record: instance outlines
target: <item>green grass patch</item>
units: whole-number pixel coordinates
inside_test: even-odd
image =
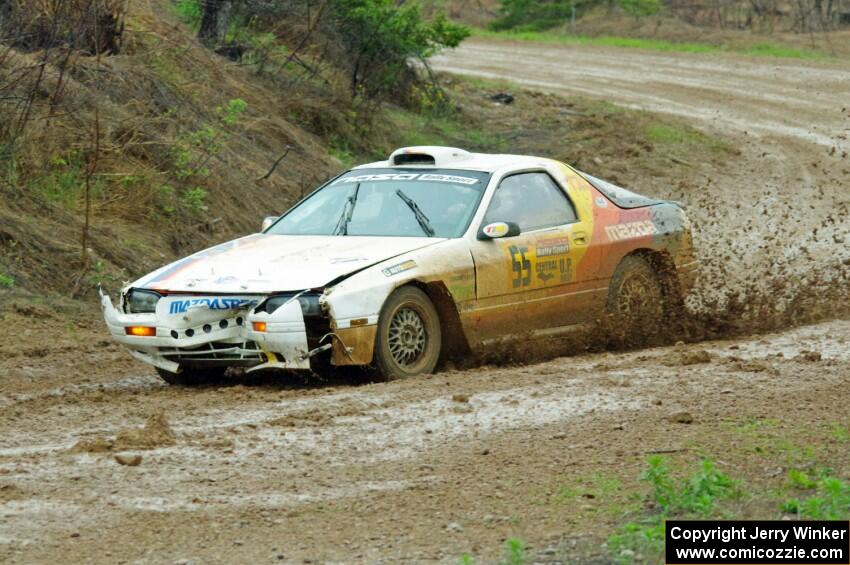
[[[770,57],[804,59],[822,59],[832,57],[823,51],[790,48],[769,43],[761,43],[752,47],[742,48],[696,42],[676,42],[659,39],[637,38],[614,36],[601,36],[595,37],[576,35],[569,35],[552,32],[520,31],[494,31],[477,29],[473,31],[474,36],[493,39],[529,41],[542,43],[641,49],[663,52],[716,53],[728,52],[760,57]]]
[[[835,424],[831,430],[831,434],[833,438],[843,443],[850,442],[850,429],[847,427],[839,424]]]
[[[753,56],[804,59],[821,59],[831,57],[828,54],[820,51],[793,48],[767,43],[760,43],[756,45],[748,48],[742,49],[743,53]]]
[[[850,484],[834,477],[825,477],[816,483],[816,493],[811,497],[804,499],[792,499],[782,503],[782,511],[791,514],[795,514],[803,518],[818,520],[845,520],[850,519]],[[806,486],[810,486],[811,482],[806,482]]]
[[[15,285],[15,279],[10,275],[4,273],[0,273],[0,288],[4,288],[9,289],[13,288]]]
[[[657,146],[664,146],[668,149],[674,146],[689,148],[700,147],[712,151],[724,151],[732,149],[726,142],[686,126],[670,123],[655,122],[649,124],[645,129],[645,138],[651,143]]]
[[[722,500],[738,497],[740,493],[737,482],[719,471],[712,460],[706,458],[690,476],[680,479],[673,476],[667,459],[660,456],[653,456],[647,459],[648,466],[641,479],[650,486],[649,500],[656,512],[639,520],[625,524],[618,532],[609,538],[608,546],[616,563],[631,563],[637,561],[654,562],[661,558],[664,540],[664,520],[671,518],[694,518],[705,519],[716,515],[718,503]]]

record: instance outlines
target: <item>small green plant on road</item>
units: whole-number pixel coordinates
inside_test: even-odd
[[[652,456],[647,460],[648,466],[641,479],[651,486],[649,500],[656,511],[647,518],[624,525],[619,532],[609,538],[608,545],[614,559],[618,563],[630,563],[640,560],[652,560],[660,557],[664,541],[664,521],[669,518],[708,518],[713,514],[719,501],[733,497],[739,494],[736,482],[718,470],[711,459],[702,460],[699,468],[690,477],[680,480],[673,477],[668,461],[660,456]]]

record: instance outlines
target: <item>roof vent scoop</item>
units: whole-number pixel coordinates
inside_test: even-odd
[[[427,165],[431,166],[444,166],[461,161],[472,159],[472,154],[462,149],[448,147],[428,146],[420,146],[418,147],[410,147],[398,149],[391,154],[389,161],[393,166]]]

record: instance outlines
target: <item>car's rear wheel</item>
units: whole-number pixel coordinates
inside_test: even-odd
[[[611,330],[615,339],[624,345],[631,346],[641,345],[652,342],[661,332],[661,325],[664,319],[664,296],[661,281],[649,262],[641,256],[633,255],[625,258],[617,268],[610,283],[607,307],[612,324]]]
[[[416,287],[402,287],[390,295],[380,312],[375,348],[375,365],[379,372],[388,379],[406,378],[433,372],[439,359],[442,343],[442,337],[439,319],[436,309],[426,294]]]
[[[226,371],[227,367],[186,368],[182,368],[177,372],[171,372],[157,367],[156,370],[160,377],[168,384],[178,386],[198,386],[219,380],[223,377]]]

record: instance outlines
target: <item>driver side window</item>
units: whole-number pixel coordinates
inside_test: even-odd
[[[577,216],[572,204],[564,192],[551,178],[548,174],[541,172],[515,174],[505,178],[497,188],[484,219],[484,225],[495,222],[514,222],[518,224],[522,232],[532,231],[577,222]]]

